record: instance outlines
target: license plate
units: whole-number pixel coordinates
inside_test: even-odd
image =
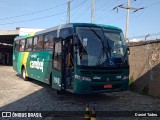
[[[105,83],[104,88],[112,88],[112,84],[106,84]]]

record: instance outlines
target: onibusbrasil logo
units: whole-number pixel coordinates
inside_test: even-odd
[[[44,59],[41,61],[40,62],[39,58],[37,58],[37,61],[30,61],[30,68],[35,68],[41,70],[43,74]]]

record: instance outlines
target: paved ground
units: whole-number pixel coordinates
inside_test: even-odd
[[[47,85],[36,81],[35,80],[25,81],[20,78],[15,71],[13,71],[12,67],[8,66],[0,66],[0,111],[79,111],[83,112],[85,108],[88,103],[92,108],[94,106],[96,109],[96,111],[150,111],[156,111],[160,110],[160,99],[153,98],[149,96],[146,96],[135,93],[130,91],[113,93],[107,94],[83,95],[75,95],[67,93],[61,95],[57,95],[55,90],[54,90]],[[139,117],[134,117],[130,118],[126,117],[117,118],[105,117],[101,118],[98,114],[99,112],[97,114],[97,120],[103,120],[122,119],[120,120],[129,119],[139,119]],[[54,116],[52,117],[48,117],[42,118],[40,119],[51,120],[70,120],[75,119],[73,120],[78,120],[78,118],[65,118],[60,118],[60,116],[58,117]],[[151,118],[142,118],[141,116],[141,119],[146,119],[150,120]],[[73,114],[77,114],[77,112],[70,112]],[[160,118],[156,117],[152,118],[154,119],[160,119]],[[106,112],[103,112],[104,116],[105,116]],[[30,119],[34,119],[32,118],[27,118]],[[9,119],[11,118],[7,118],[5,119]]]

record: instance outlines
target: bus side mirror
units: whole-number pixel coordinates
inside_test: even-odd
[[[131,48],[127,47],[127,52],[129,56],[130,54],[130,49]]]

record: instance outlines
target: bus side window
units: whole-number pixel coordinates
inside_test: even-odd
[[[43,48],[43,36],[42,35],[38,37],[34,37],[33,42],[33,51],[41,51]]]
[[[24,40],[20,40],[20,51],[24,51],[25,49],[25,40],[23,39]]]
[[[61,48],[61,41],[55,43],[54,57],[54,61],[53,65],[55,69],[60,70],[61,70],[61,51],[62,53]]]
[[[51,34],[49,41],[49,44],[51,48],[53,45],[53,51],[55,48],[55,41],[57,38],[57,31],[53,31]]]
[[[44,50],[49,50],[49,40],[50,34],[46,34],[44,38]]]
[[[43,48],[43,36],[42,35],[38,37],[37,44],[37,50],[41,51]]]
[[[48,34],[45,35],[44,42],[44,50],[53,50],[54,46],[54,39],[56,38],[57,34],[57,32],[55,31],[53,32],[52,32]]]
[[[15,51],[19,51],[20,46],[19,41],[16,41],[15,44],[15,48],[14,49]]]
[[[37,41],[38,37],[34,37],[33,40],[33,51],[36,51],[37,43]]]
[[[32,51],[32,38],[28,38],[26,41],[26,51]]]

